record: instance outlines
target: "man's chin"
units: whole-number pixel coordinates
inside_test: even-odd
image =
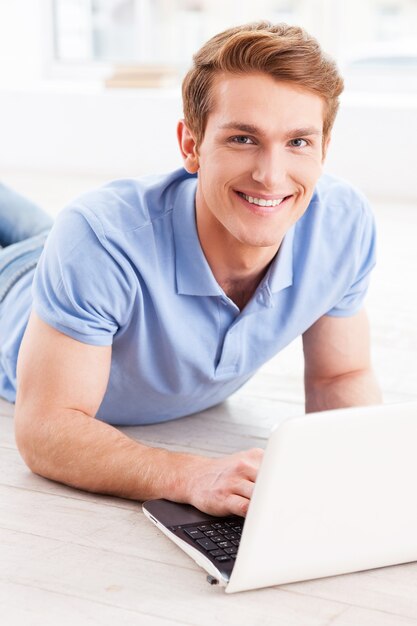
[[[279,235],[271,236],[271,232],[267,235],[257,235],[253,234],[239,238],[240,242],[245,246],[257,249],[265,248],[278,250],[279,247],[286,233]]]

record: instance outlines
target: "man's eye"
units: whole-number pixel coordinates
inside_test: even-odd
[[[244,144],[252,144],[254,143],[252,139],[250,137],[246,136],[235,136],[231,138],[231,140],[233,143]]]
[[[306,140],[301,138],[295,138],[290,141],[290,145],[297,148],[306,146],[308,144]]]

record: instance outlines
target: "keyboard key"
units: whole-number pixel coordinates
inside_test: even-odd
[[[211,537],[212,541],[216,542],[214,543],[220,543],[218,542],[224,541],[224,537],[220,535],[216,536]]]
[[[230,557],[226,555],[222,556],[220,556],[216,557],[216,561],[222,562],[229,561],[230,559]]]
[[[216,557],[224,555],[226,553],[222,550],[218,549],[217,550],[213,550],[209,552],[211,556]]]
[[[224,535],[224,538],[229,541],[234,539],[238,539],[240,537],[235,533],[228,533]]]
[[[220,541],[222,542],[218,542],[217,546],[220,548],[224,549],[225,548],[232,547],[232,543],[228,541]]]
[[[204,535],[208,537],[211,537],[216,536],[217,532],[215,529],[209,529],[211,530],[204,531]]]
[[[196,539],[203,538],[204,536],[203,532],[202,532],[197,528],[185,528],[184,530],[186,534],[188,534],[191,538]]]
[[[199,531],[200,530],[202,532],[206,531],[211,529],[211,525],[201,525],[197,527]]]
[[[208,551],[214,550],[218,548],[218,545],[215,543],[209,538],[199,538],[201,539],[197,539],[197,543],[203,548]]]
[[[225,553],[230,555],[238,553],[237,552],[237,547],[233,546],[234,547],[226,548],[224,550]]]
[[[232,544],[235,546],[239,546],[240,542],[240,540],[238,539],[234,540],[232,540],[231,543]]]

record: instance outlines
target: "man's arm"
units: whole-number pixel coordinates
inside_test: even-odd
[[[15,414],[15,431],[18,448],[29,468],[34,472],[50,479],[84,490],[135,499],[165,498],[180,502],[187,502],[211,514],[222,515],[232,513],[245,516],[263,452],[258,448],[217,459],[151,448],[129,438],[113,427],[94,418],[103,398],[108,382],[111,360],[111,347],[96,347],[79,342],[53,329],[32,312],[20,350],[18,364],[18,391]]]
[[[363,309],[356,315],[349,317],[341,317],[323,316],[304,333],[303,342],[305,365],[305,381],[306,411],[311,412],[344,407],[377,404],[382,401],[381,393],[372,368],[370,356],[370,337],[368,319]]]

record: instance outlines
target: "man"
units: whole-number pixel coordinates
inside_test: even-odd
[[[5,298],[2,315],[3,353],[3,395],[13,401],[16,387],[16,438],[22,456],[34,472],[81,489],[138,499],[161,497],[189,503],[212,514],[246,514],[262,455],[260,448],[217,459],[150,448],[125,436],[113,425],[153,423],[189,414],[221,402],[241,386],[261,365],[301,333],[304,339],[306,411],[380,402],[380,394],[372,372],[369,353],[369,330],[363,302],[374,260],[374,226],[367,202],[346,183],[320,175],[343,85],[334,63],[323,55],[316,41],[299,28],[258,23],[232,29],[213,38],[198,52],[183,85],[184,119],[178,123],[178,138],[185,169],[166,176],[115,182],[80,198],[58,216],[33,277],[30,271],[17,280]]]

